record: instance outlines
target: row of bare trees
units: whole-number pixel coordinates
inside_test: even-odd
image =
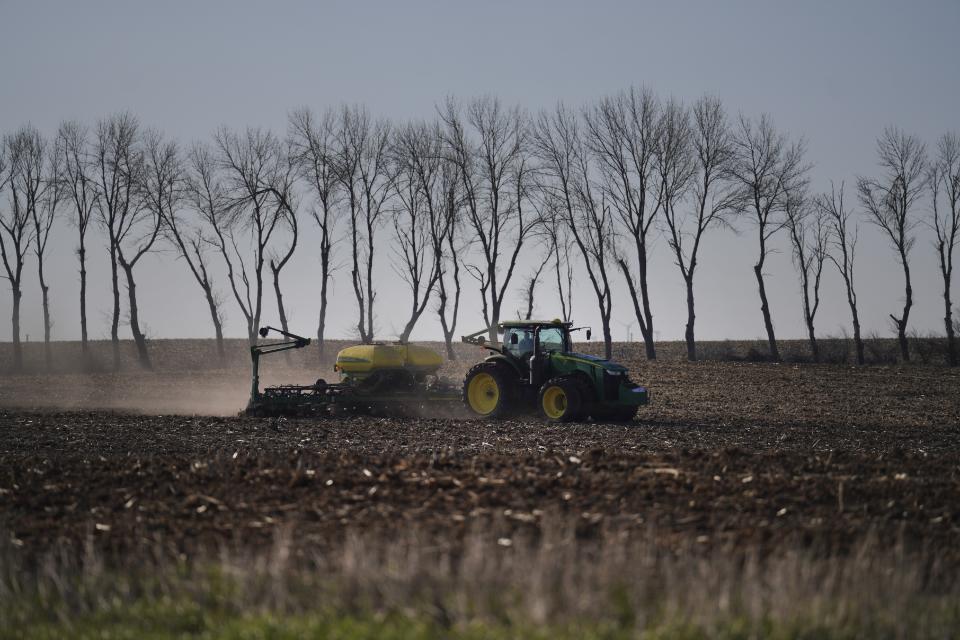
[[[285,136],[257,128],[217,130],[211,140],[184,147],[126,113],[112,115],[92,128],[66,121],[49,141],[29,125],[4,138],[0,155],[0,249],[13,296],[14,368],[21,367],[20,318],[24,265],[33,248],[42,296],[48,363],[51,321],[44,265],[50,231],[61,217],[73,222],[79,264],[81,343],[88,352],[86,238],[92,220],[108,238],[113,300],[111,327],[115,366],[119,366],[122,274],[126,290],[126,315],[142,366],[152,366],[138,310],[135,268],[145,255],[163,246],[176,251],[202,292],[222,356],[224,304],[213,274],[225,273],[225,286],[246,323],[248,339],[253,343],[271,287],[283,330],[289,329],[280,276],[300,245],[301,223],[314,224],[320,240],[308,249],[319,261],[317,340],[322,354],[327,328],[328,300],[335,271],[345,263],[356,304],[356,335],[367,343],[377,335],[377,263],[386,257],[408,291],[408,305],[398,337],[405,342],[429,308],[438,317],[450,357],[464,289],[475,280],[492,342],[509,292],[520,282],[529,319],[541,279],[552,280],[564,320],[571,318],[574,273],[584,273],[596,298],[607,357],[611,354],[613,300],[623,280],[650,359],[656,358],[653,302],[650,295],[650,258],[654,238],[664,237],[685,284],[687,353],[696,360],[695,278],[704,241],[715,228],[747,227],[757,240],[754,272],[771,360],[780,360],[763,271],[777,235],[786,232],[797,268],[803,313],[813,358],[820,359],[815,326],[825,265],[834,264],[844,282],[859,363],[864,359],[854,274],[859,215],[845,200],[843,184],[823,194],[811,194],[805,144],[779,131],[768,116],[730,118],[718,98],[704,96],[689,106],[642,89],[629,89],[574,110],[562,104],[531,116],[492,97],[443,101],[435,119],[396,125],[357,106],[291,112]],[[942,279],[950,364],[957,362],[950,293],[954,252],[960,228],[960,137],[944,134],[931,158],[920,139],[889,128],[878,141],[880,175],[857,179],[860,209],[891,241],[905,276],[904,309],[894,319],[904,360],[909,359],[906,331],[913,300],[909,261],[919,223],[934,229]]]

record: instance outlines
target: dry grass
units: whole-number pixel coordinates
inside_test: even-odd
[[[52,625],[66,631],[94,620],[128,621],[121,614],[163,604],[188,603],[186,611],[203,612],[203,620],[273,616],[294,620],[311,615],[382,619],[394,615],[423,620],[443,638],[475,627],[512,630],[503,637],[517,637],[523,629],[608,629],[634,637],[644,632],[691,637],[847,637],[932,638],[951,637],[960,623],[960,581],[941,567],[935,554],[876,547],[868,533],[854,545],[855,552],[841,556],[787,546],[763,557],[747,552],[716,549],[704,553],[694,538],[679,552],[663,552],[653,531],[640,535],[612,529],[589,541],[578,540],[573,527],[558,519],[544,525],[537,536],[498,538],[495,524],[475,529],[459,546],[414,530],[390,537],[351,531],[341,549],[305,560],[290,554],[295,528],[281,529],[268,552],[236,555],[225,550],[188,561],[171,555],[159,544],[138,554],[135,562],[105,558],[90,547],[80,557],[53,551],[34,566],[19,566],[14,553],[2,553],[0,584],[0,627],[27,632]]]

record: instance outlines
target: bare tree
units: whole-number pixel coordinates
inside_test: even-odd
[[[877,150],[882,177],[875,179],[862,177],[858,178],[858,190],[861,204],[866,210],[870,219],[888,238],[894,247],[903,270],[905,283],[904,306],[900,317],[890,314],[897,330],[902,359],[908,362],[910,358],[907,331],[909,315],[913,302],[913,295],[908,257],[916,238],[911,234],[918,222],[909,214],[924,190],[926,181],[926,148],[919,138],[909,135],[894,127],[888,127],[878,141]]]
[[[44,273],[45,251],[60,199],[59,162],[56,154],[49,153],[48,145],[36,127],[27,125],[17,131],[12,139],[13,150],[11,154],[16,162],[11,164],[15,170],[11,178],[11,186],[14,196],[14,206],[24,210],[32,225],[31,237],[35,255],[37,259],[43,311],[44,329],[45,361],[48,368],[52,365],[52,356],[50,348],[50,335],[51,321],[49,309],[49,288]]]
[[[498,341],[496,327],[500,321],[504,298],[512,280],[522,248],[537,223],[536,216],[525,210],[530,169],[525,150],[526,138],[524,117],[518,107],[506,108],[495,98],[487,96],[470,100],[464,111],[452,98],[447,101],[441,113],[449,158],[455,163],[461,179],[466,220],[480,251],[482,262],[478,265],[467,265],[468,272],[479,281],[484,319],[489,329],[488,338],[492,344]]]
[[[80,303],[81,349],[85,357],[88,353],[88,330],[86,308],[87,273],[86,268],[86,233],[99,198],[90,161],[88,130],[81,124],[74,121],[61,123],[57,136],[57,153],[62,154],[63,180],[66,197],[72,202],[73,210],[72,219],[77,228],[79,241],[77,252],[79,262],[80,284]]]
[[[561,317],[564,322],[571,322],[573,310],[572,303],[573,263],[570,257],[574,249],[574,243],[562,218],[558,215],[549,215],[545,221],[551,250],[558,298],[561,306]]]
[[[541,188],[548,201],[548,207],[558,212],[563,219],[580,253],[596,296],[603,329],[605,356],[609,360],[612,356],[612,335],[610,325],[612,310],[612,294],[609,275],[610,262],[613,256],[613,220],[609,208],[594,188],[587,148],[581,136],[576,115],[560,104],[552,113],[541,112],[535,123],[533,137],[534,148],[541,163]]]
[[[945,310],[944,319],[948,345],[948,364],[952,367],[958,365],[958,353],[952,313],[951,289],[954,251],[960,238],[960,137],[955,133],[946,133],[939,139],[936,158],[930,171],[929,182],[931,188],[932,210],[932,225],[935,231],[940,270],[943,281],[943,294]]]
[[[734,194],[729,182],[729,173],[733,150],[730,130],[721,101],[716,97],[703,96],[693,106],[693,123],[689,133],[689,143],[692,147],[689,207],[682,206],[683,200],[673,197],[665,198],[664,219],[667,230],[667,240],[686,286],[687,318],[685,333],[688,360],[696,361],[694,280],[698,262],[699,251],[705,233],[715,226],[729,226],[728,217],[733,210]],[[682,185],[682,181],[671,179],[671,174],[682,178],[685,171],[669,170],[673,163],[664,160],[658,163],[661,168],[661,180]],[[685,161],[678,161],[677,169],[684,167]],[[662,144],[667,150],[676,145]]]
[[[136,217],[135,213],[139,205],[138,181],[142,160],[138,149],[139,123],[133,115],[125,112],[108,117],[98,123],[94,144],[92,164],[99,196],[96,200],[98,223],[107,231],[110,258],[113,301],[111,324],[111,335],[114,369],[120,369],[119,335],[120,313],[120,300],[118,250],[119,238],[124,222]]]
[[[648,284],[648,269],[651,233],[662,203],[659,183],[655,175],[655,162],[658,143],[660,104],[652,92],[646,89],[632,89],[611,97],[604,98],[586,111],[587,144],[596,158],[603,183],[604,198],[612,205],[636,255],[637,273],[635,278],[624,254],[617,255],[617,262],[627,282],[636,317],[644,340],[647,359],[655,359],[654,328]]]
[[[145,152],[147,161],[145,179],[145,193],[148,205],[162,220],[162,233],[169,243],[173,245],[180,259],[185,261],[194,279],[202,289],[214,327],[218,356],[222,362],[225,357],[222,323],[221,299],[215,292],[206,257],[206,249],[209,241],[205,236],[201,213],[204,205],[204,194],[199,185],[192,185],[184,164],[184,160],[176,142],[163,140],[157,133],[146,136]],[[196,215],[194,220],[188,211]]]
[[[857,298],[854,283],[854,261],[858,230],[858,226],[851,210],[844,206],[844,186],[842,182],[838,192],[832,183],[830,194],[822,194],[816,200],[816,204],[822,215],[826,217],[829,233],[828,238],[835,251],[828,251],[827,258],[836,266],[844,281],[847,300],[851,313],[854,338],[858,365],[863,365],[865,361],[864,349],[858,313]]]
[[[320,262],[320,307],[317,334],[319,356],[323,359],[324,353],[329,284],[334,267],[332,260],[336,226],[338,221],[338,206],[341,196],[336,164],[336,138],[337,116],[333,110],[324,111],[317,119],[309,109],[305,108],[292,113],[289,118],[289,124],[292,152],[302,175],[312,190],[316,204],[311,210],[311,215],[320,230],[319,258]]]
[[[443,221],[443,225],[431,224],[431,241],[434,258],[438,268],[436,313],[441,324],[448,360],[456,360],[456,354],[453,348],[453,339],[457,326],[462,288],[460,275],[461,263],[461,254],[464,250],[462,235],[464,223],[462,213],[463,208],[462,185],[458,165],[449,159],[440,124],[434,126],[434,134],[440,142],[439,170],[434,183],[432,207],[435,211],[434,216]]]
[[[761,302],[761,309],[768,339],[769,353],[772,360],[781,362],[766,292],[763,269],[769,252],[771,238],[785,226],[784,212],[789,194],[804,187],[809,166],[804,162],[805,148],[803,141],[789,143],[785,134],[777,132],[770,117],[764,114],[756,123],[741,114],[737,131],[733,138],[734,159],[731,165],[731,176],[738,188],[737,209],[747,217],[757,228],[759,254],[754,270]]]
[[[791,242],[793,259],[799,273],[804,317],[812,355],[814,362],[820,362],[820,353],[815,331],[815,317],[820,305],[820,287],[824,263],[827,258],[828,234],[827,221],[819,208],[815,208],[804,190],[800,189],[787,198],[785,209],[786,223]]]
[[[410,123],[397,131],[393,148],[396,179],[394,184],[398,205],[393,212],[396,251],[399,261],[396,271],[409,288],[411,296],[411,310],[398,340],[405,344],[425,309],[442,273],[442,261],[436,252],[444,249],[437,239],[445,235],[448,221],[443,214],[442,200],[444,196],[442,183],[438,184],[442,176],[442,141],[438,129],[425,123]]]
[[[394,167],[389,158],[391,127],[386,120],[374,120],[365,108],[344,106],[341,110],[337,132],[337,175],[344,189],[350,216],[350,237],[352,253],[351,280],[358,306],[357,332],[363,343],[371,342],[374,337],[374,306],[376,294],[373,285],[375,234],[381,222],[387,198],[392,194],[394,178],[392,174]]]
[[[525,306],[524,319],[528,321],[532,319],[535,306],[535,298],[536,288],[539,283],[544,270],[553,257],[553,248],[548,245],[547,249],[540,258],[533,262],[534,270],[526,279],[523,286],[523,298]]]
[[[148,194],[160,188],[152,182],[158,172],[152,165],[157,154],[148,155],[146,151],[161,148],[161,135],[154,131],[148,131],[130,154],[129,161],[123,166],[127,174],[124,179],[132,181],[132,186],[126,197],[126,205],[120,210],[115,222],[116,259],[125,274],[128,296],[128,319],[136,347],[140,365],[147,370],[152,368],[144,332],[141,328],[134,273],[135,266],[153,247],[158,237],[162,223],[162,217],[159,210],[152,206]]]
[[[189,155],[189,173],[188,192],[191,205],[201,218],[202,224],[193,238],[214,246],[223,260],[227,270],[227,278],[236,302],[241,309],[248,324],[248,331],[252,320],[253,305],[251,299],[250,284],[242,257],[238,249],[231,224],[230,201],[216,154],[208,145],[194,143]],[[208,298],[208,305],[216,326],[223,323],[222,302],[218,297]],[[191,251],[200,264],[202,248],[198,245],[195,250],[191,246]],[[243,285],[245,295],[240,294]],[[204,233],[204,228],[213,234]]]
[[[659,120],[656,138],[656,152],[654,158],[655,174],[664,224],[668,230],[677,227],[677,209],[682,207],[697,169],[693,152],[692,137],[689,112],[683,105],[674,100],[669,100],[663,107]],[[668,242],[676,255],[678,246],[682,250],[681,237],[670,234]],[[688,287],[688,325],[691,324],[690,319],[691,287]],[[683,264],[682,260],[678,260],[678,264]]]
[[[214,135],[217,149],[216,167],[212,166],[212,157],[202,148],[195,149],[194,168],[199,175],[208,200],[206,215],[217,237],[216,242],[228,268],[228,278],[237,303],[246,321],[248,342],[255,344],[263,307],[263,272],[274,237],[286,218],[284,204],[278,200],[269,185],[274,185],[281,151],[279,143],[273,134],[256,128],[248,128],[242,135],[223,127]],[[246,263],[237,241],[237,232],[244,234],[252,250],[250,265]]]
[[[30,179],[24,172],[23,166],[27,143],[26,129],[22,129],[15,134],[5,137],[0,152],[0,193],[5,186],[10,192],[8,209],[0,212],[0,252],[12,295],[12,311],[13,371],[21,371],[23,367],[22,347],[20,333],[20,308],[22,296],[22,277],[26,255],[33,239],[33,231],[26,193]]]
[[[269,182],[264,187],[272,196],[280,212],[289,239],[285,251],[271,251],[269,262],[282,330],[289,333],[289,325],[280,285],[280,275],[282,270],[289,262],[297,247],[299,232],[298,208],[294,192],[294,186],[296,175],[296,165],[289,148],[281,151],[281,155],[278,159],[278,165]],[[290,354],[286,352],[287,361],[290,362]]]
[[[48,370],[52,368],[51,334],[52,322],[49,301],[49,289],[44,270],[47,245],[51,230],[58,215],[59,209],[65,198],[65,184],[63,180],[63,158],[59,147],[60,141],[56,138],[52,148],[37,135],[42,151],[41,161],[42,181],[42,192],[38,200],[32,208],[32,216],[34,227],[34,249],[38,267],[38,280],[41,291],[44,331],[44,341],[45,363]]]

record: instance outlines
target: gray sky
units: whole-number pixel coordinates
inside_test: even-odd
[[[124,108],[183,142],[208,137],[218,125],[259,125],[284,133],[288,110],[304,105],[319,109],[344,103],[365,103],[373,112],[396,119],[433,116],[435,104],[449,93],[464,98],[488,92],[533,111],[561,100],[573,106],[637,84],[690,103],[705,92],[719,95],[732,115],[770,113],[779,128],[807,139],[815,190],[846,180],[851,203],[855,177],[875,171],[875,141],[885,125],[895,124],[932,144],[946,130],[960,130],[960,2],[831,1],[827,2],[367,2],[0,2],[0,132],[6,133],[29,121],[50,135],[62,119],[75,118],[90,122]],[[697,284],[698,338],[760,338],[763,327],[752,269],[757,248],[750,228],[742,224],[740,235],[721,230],[705,240]],[[200,290],[170,252],[143,260],[138,282],[141,316],[151,337],[203,337],[212,333]],[[863,228],[858,256],[858,289],[865,332],[891,333],[887,315],[902,306],[902,276],[892,251],[874,228]],[[75,229],[63,223],[53,231],[49,267],[55,339],[79,337]],[[686,312],[683,285],[663,237],[655,245],[650,283],[656,329],[661,339],[682,339]],[[309,228],[297,255],[284,273],[284,293],[296,329],[310,336],[315,330],[318,302],[316,236]],[[942,331],[942,302],[931,232],[920,228],[911,261],[916,302],[910,324],[921,331]],[[779,338],[803,336],[801,303],[785,236],[768,262],[771,307]],[[95,229],[89,248],[91,338],[108,337],[110,303],[108,258],[102,234]],[[378,255],[380,278],[377,317],[382,338],[400,332],[407,303],[385,250]],[[850,323],[838,273],[827,270],[818,327],[823,334],[837,334]],[[330,327],[333,336],[349,336],[356,312],[346,270],[336,273]],[[42,336],[40,297],[31,259],[24,298],[23,327],[34,341]],[[615,338],[640,337],[624,283],[617,281],[613,326]],[[584,274],[574,300],[577,321],[599,324],[592,292]],[[477,291],[468,279],[460,325],[464,333],[482,327]],[[541,317],[560,315],[547,282],[536,306]],[[242,315],[227,298],[227,334],[243,335]],[[4,284],[0,302],[3,339],[9,339],[10,289]],[[425,315],[413,338],[438,338],[440,325]],[[521,307],[518,282],[504,315]],[[272,296],[268,296],[264,322],[275,322]],[[915,214],[928,215],[925,203]]]

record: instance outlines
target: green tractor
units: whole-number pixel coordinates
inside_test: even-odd
[[[463,401],[469,410],[482,417],[502,417],[517,412],[539,411],[546,420],[553,422],[565,422],[590,418],[601,421],[631,421],[639,407],[649,402],[648,390],[631,382],[626,367],[609,361],[572,351],[571,333],[585,328],[574,328],[572,323],[556,321],[510,321],[499,323],[497,330],[504,338],[498,346],[486,344],[487,329],[462,337],[463,342],[477,345],[494,352],[469,370],[463,382]],[[590,339],[590,330],[586,328],[586,337]]]

